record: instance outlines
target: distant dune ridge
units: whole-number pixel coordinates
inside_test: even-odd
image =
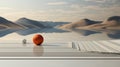
[[[51,28],[65,24],[69,23],[67,22],[59,22],[45,21],[39,21],[33,20],[26,18],[22,17],[24,18],[21,18],[14,22],[8,20],[2,17],[0,17],[0,30],[5,29],[25,29],[36,28],[40,29],[47,28]]]
[[[1,17],[0,18],[0,29],[21,29],[24,28],[20,25],[7,20]]]
[[[113,17],[109,17],[107,20],[102,23],[103,24],[107,24],[111,26],[116,26],[120,25],[120,16],[111,16]]]
[[[86,30],[87,28],[92,29],[109,29],[120,30],[120,16],[114,16],[110,17],[101,23],[99,24],[94,24],[87,27]]]
[[[103,21],[95,21],[87,19],[81,19],[81,20],[76,22],[72,22],[72,23],[61,26],[60,28],[67,28],[72,29],[73,28],[82,27],[94,24],[101,23]]]
[[[60,27],[62,29],[99,29],[97,30],[102,29],[117,29],[118,30],[119,29],[120,31],[120,16],[114,16],[110,17],[104,21],[94,21],[87,19],[83,19],[77,22],[73,22],[73,23],[66,24]]]
[[[45,21],[39,21],[33,20],[26,18],[21,18],[14,22],[12,22],[1,17],[0,18],[0,30],[5,29],[26,29],[30,28],[28,29],[32,28],[36,28],[40,29],[47,28],[57,28],[55,27],[62,29],[118,29],[116,30],[120,29],[120,16],[113,16],[111,17],[110,17],[104,21],[96,21],[88,19],[82,19],[79,21],[70,23],[66,22],[59,22]]]
[[[45,28],[45,26],[40,23],[40,22],[26,18],[22,18],[18,19],[15,23],[20,24],[18,25],[22,25],[27,28]]]

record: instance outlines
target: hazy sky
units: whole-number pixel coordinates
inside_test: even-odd
[[[77,21],[83,18],[87,18],[97,20],[103,20],[110,16],[116,15],[120,15],[120,0],[0,0],[0,16],[4,17],[12,21],[14,21],[18,19],[18,18],[25,17],[32,19],[38,20],[55,21],[71,21],[69,22]]]

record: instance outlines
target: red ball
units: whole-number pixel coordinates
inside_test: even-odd
[[[33,39],[33,43],[38,46],[39,46],[43,43],[44,39],[42,35],[38,34],[34,35]]]

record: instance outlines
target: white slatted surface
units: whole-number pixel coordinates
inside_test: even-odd
[[[92,51],[105,52],[111,52],[120,53],[120,42],[115,40],[108,40],[106,41],[82,41],[76,42],[74,43],[79,44],[80,50],[81,51]]]

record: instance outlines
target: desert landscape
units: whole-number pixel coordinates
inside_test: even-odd
[[[8,20],[1,17],[0,18],[0,33],[1,31],[0,36],[2,37],[11,33],[14,33],[15,32],[20,35],[24,35],[23,36],[32,34],[37,33],[53,33],[58,32],[56,33],[68,32],[73,31],[77,32],[81,32],[82,33],[84,29],[84,33],[86,31],[93,32],[91,31],[96,32],[103,32],[109,34],[115,34],[110,32],[112,31],[112,32],[119,31],[120,29],[120,16],[113,16],[111,17],[110,17],[107,19],[103,21],[95,21],[87,19],[83,19],[79,21],[75,22],[60,22],[44,21],[39,21],[33,20],[26,18],[21,18],[14,22]],[[116,32],[118,33],[120,32]]]
[[[67,1],[59,0],[61,1],[53,0],[24,0],[11,0],[13,1],[5,0],[0,0],[0,52],[0,57],[40,57],[91,57],[119,57],[120,51],[120,42],[119,44],[120,36],[120,15],[119,11],[120,7],[119,2],[118,0],[115,0],[111,2],[111,0],[65,0]]]
[[[14,22],[8,20],[1,17],[0,20],[0,38],[1,36],[0,40],[1,46],[0,44],[1,51],[0,56],[4,56],[2,55],[9,56],[25,56],[29,57],[34,56],[38,57],[39,56],[51,56],[53,57],[58,56],[62,53],[63,56],[69,56],[64,53],[67,52],[70,56],[74,56],[71,54],[76,54],[75,57],[81,56],[79,57],[86,56],[95,56],[97,57],[101,56],[106,57],[114,55],[115,56],[119,56],[119,41],[120,37],[119,24],[120,17],[118,16],[111,16],[113,17],[109,17],[107,20],[103,21],[95,21],[87,19],[83,19],[77,22],[61,22],[43,21],[38,21],[26,18],[21,18]],[[44,41],[41,45],[43,46],[34,46],[34,44],[32,41],[32,39],[35,34],[40,34],[44,37]],[[53,52],[58,52],[57,55],[52,55],[49,53],[55,53]],[[26,40],[26,44],[22,44],[23,39],[24,40]],[[7,52],[13,52],[11,53],[6,55],[6,53]],[[21,51],[23,52],[19,54],[16,52],[21,52]],[[12,49],[10,48],[16,48],[14,49],[10,50]],[[26,54],[22,54],[25,52],[26,52]],[[106,45],[109,44],[111,45]],[[5,53],[1,53],[4,52],[5,52]],[[5,48],[7,49],[4,49]],[[28,48],[30,49],[27,49]],[[53,48],[55,49],[52,49]],[[72,53],[69,53],[70,52]]]

